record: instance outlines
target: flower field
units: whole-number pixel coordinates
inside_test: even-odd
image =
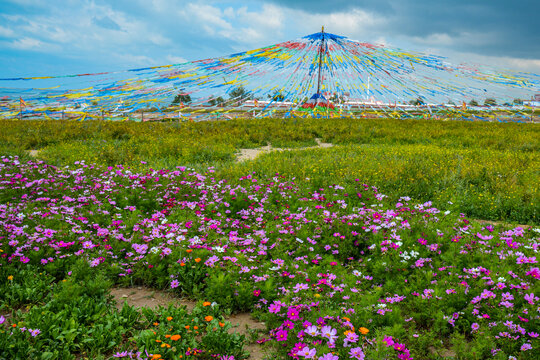
[[[150,169],[173,169],[178,165],[190,167],[200,172],[211,166],[215,168],[217,176],[233,181],[254,170],[260,175],[271,176],[276,172],[310,187],[317,187],[359,179],[363,182],[376,186],[395,201],[405,195],[422,202],[431,201],[437,206],[448,208],[476,219],[499,220],[521,224],[539,224],[540,178],[538,170],[540,162],[540,127],[536,124],[495,123],[424,120],[368,119],[300,119],[284,120],[258,119],[214,122],[184,123],[161,123],[45,121],[0,121],[0,153],[28,159],[28,150],[39,150],[39,158],[50,164],[60,166],[71,165],[80,160],[104,166],[125,165],[136,171],[146,171]],[[236,154],[243,148],[254,148],[268,145],[284,148],[298,148],[316,145],[316,137],[335,146],[330,149],[264,154],[253,162],[236,163]]]
[[[256,341],[271,359],[536,359],[540,342],[540,272],[538,261],[540,230],[538,226],[539,184],[538,127],[513,124],[377,120],[321,120],[283,122],[266,120],[170,124],[75,122],[0,122],[0,205],[0,359],[247,359],[246,343]],[[108,292],[113,286],[143,286],[198,301],[193,311],[174,306],[138,310],[126,304],[118,311]],[[334,148],[267,153],[250,162],[235,162],[237,149],[267,145],[298,148],[315,144],[315,137],[334,144]],[[255,340],[234,332],[227,316],[232,312],[250,312],[268,328]],[[504,220],[500,225],[488,225],[472,219]],[[28,156],[29,149],[40,150],[37,160]],[[509,225],[518,221],[532,226]]]

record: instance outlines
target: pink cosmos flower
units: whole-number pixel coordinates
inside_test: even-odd
[[[288,337],[288,332],[285,330],[279,330],[276,334],[276,340],[279,341],[287,341]]]
[[[355,347],[357,348],[352,348],[349,352],[350,358],[353,358],[359,360],[363,360],[365,359],[365,355],[360,347]]]
[[[306,346],[297,353],[298,356],[304,357],[307,359],[313,359],[316,355],[316,350],[315,348],[311,349],[310,348]]]

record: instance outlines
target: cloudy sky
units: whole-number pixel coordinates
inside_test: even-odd
[[[358,40],[446,56],[453,62],[481,63],[503,68],[540,74],[540,0],[358,0],[354,1],[338,0],[266,0],[262,1],[246,0],[228,1],[188,0],[0,0],[0,77],[56,75],[120,70],[148,66],[161,65],[221,56],[297,38],[319,31],[322,24],[326,31]]]

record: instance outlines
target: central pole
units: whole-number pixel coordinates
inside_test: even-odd
[[[321,76],[322,59],[323,55],[325,38],[324,35],[324,27],[323,25],[321,32],[322,35],[321,44],[319,51],[319,55],[318,74],[318,79],[317,94],[320,94]]]

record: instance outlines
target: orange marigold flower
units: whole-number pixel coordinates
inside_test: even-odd
[[[176,341],[178,341],[181,337],[180,335],[176,334],[171,336],[171,340]]]
[[[208,322],[209,322],[213,320],[213,317],[209,315],[210,316],[206,316],[204,319]]]
[[[186,265],[184,262],[181,262],[180,265],[182,267]]]
[[[194,326],[194,329],[197,330],[198,330],[198,326]]]
[[[172,335],[168,334],[164,336],[167,338],[170,338],[171,336]]]
[[[365,335],[370,332],[369,331],[368,329],[364,327],[361,327],[358,329],[361,334]]]
[[[157,339],[154,341],[159,343],[162,342],[161,340]]]
[[[203,305],[204,307],[212,305],[211,304],[211,303],[207,301],[206,301],[202,303],[204,304]]]
[[[343,317],[344,320],[349,321],[350,321],[350,318],[346,317]]]
[[[11,279],[12,281],[14,277],[13,276],[13,275],[10,275],[6,278],[11,281]]]
[[[220,327],[224,327],[225,325],[225,323],[219,322]]]
[[[170,316],[166,318],[168,321],[172,321],[170,320],[174,319]]]
[[[167,346],[167,345],[168,344],[164,343],[162,344],[161,345],[162,349],[163,348]]]
[[[187,325],[186,324],[185,329],[189,329],[190,327],[191,326]]]
[[[159,354],[154,354],[152,357],[152,359],[160,359],[161,357],[161,355]]]
[[[158,326],[160,324],[158,322],[154,322],[153,324],[154,326]]]
[[[194,250],[190,249],[185,250],[188,252],[186,253],[190,253]]]
[[[201,260],[201,258],[196,258],[195,261],[197,263],[199,263]]]

